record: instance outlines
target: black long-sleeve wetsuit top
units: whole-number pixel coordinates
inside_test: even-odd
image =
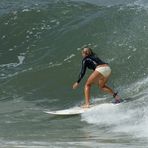
[[[91,56],[88,56],[84,58],[83,58],[82,62],[82,66],[81,71],[79,75],[78,82],[77,80],[78,84],[82,79],[84,76],[86,72],[86,70],[87,68],[93,70],[95,70],[98,65],[108,64],[106,63],[100,59],[100,58],[95,55]]]

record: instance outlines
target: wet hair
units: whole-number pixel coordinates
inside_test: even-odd
[[[96,55],[91,48],[87,47],[86,47],[81,50],[88,56],[92,56]]]

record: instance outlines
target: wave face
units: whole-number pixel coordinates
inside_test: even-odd
[[[120,147],[131,146],[135,147],[139,145],[146,147],[148,136],[148,107],[147,103],[148,93],[148,41],[148,4],[146,0],[133,0],[135,1],[113,0],[109,1],[105,0],[94,0],[90,1],[86,0],[81,1],[77,0],[73,1],[51,0],[24,0],[20,1],[16,0],[1,0],[0,3],[0,95],[0,114],[1,118],[0,125],[0,144],[9,147],[15,146],[29,147],[39,145],[45,147],[53,146],[72,147],[75,145],[78,147],[85,147],[89,145],[104,147],[115,147],[115,143]],[[132,101],[115,107],[110,105],[100,105],[96,110],[81,116],[81,120],[79,117],[61,119],[50,117],[41,112],[46,109],[52,110],[71,107],[80,103],[84,99],[83,94],[83,85],[90,72],[87,73],[79,89],[75,91],[71,90],[71,86],[77,79],[81,65],[81,49],[85,46],[91,46],[101,59],[109,63],[112,68],[112,76],[109,83],[110,86],[118,90],[123,98],[132,98]],[[109,97],[100,92],[97,88],[93,88],[91,96],[96,100],[101,97]],[[63,139],[61,136],[64,131],[67,133]],[[71,133],[72,128],[76,128],[75,132]],[[55,143],[58,138],[60,140]]]

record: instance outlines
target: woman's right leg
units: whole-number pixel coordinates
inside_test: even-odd
[[[96,81],[98,78],[99,73],[96,71],[94,71],[89,77],[85,85],[84,91],[85,97],[85,103],[86,107],[89,107],[90,101],[90,93],[91,85],[95,83],[96,83]]]

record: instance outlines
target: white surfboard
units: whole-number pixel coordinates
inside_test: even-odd
[[[90,107],[89,108],[85,108],[78,106],[67,109],[54,111],[44,111],[45,113],[55,115],[66,115],[64,116],[69,115],[77,115],[90,111],[97,109],[97,107],[101,106],[99,107],[104,107],[112,105],[118,105],[128,101],[125,100],[127,99],[123,100],[122,101],[122,102],[118,104],[112,103],[114,102],[107,103],[103,103],[90,105]]]
[[[99,105],[101,105],[99,104],[97,105],[91,105],[89,108],[75,107],[67,109],[54,111],[43,111],[46,113],[54,115],[66,115],[64,116],[69,115],[78,115],[89,111],[94,109]]]

